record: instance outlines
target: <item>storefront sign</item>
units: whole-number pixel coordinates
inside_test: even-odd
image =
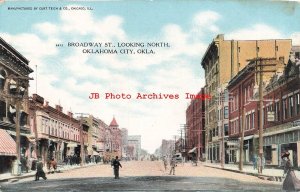
[[[275,116],[274,111],[271,111],[267,112],[267,120],[268,122],[272,122],[275,121]]]

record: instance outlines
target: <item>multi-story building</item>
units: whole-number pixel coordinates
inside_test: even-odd
[[[162,141],[161,148],[161,153],[162,157],[170,157],[168,158],[172,157],[172,156],[175,152],[175,141],[173,140],[167,140],[163,139]]]
[[[90,160],[94,162],[98,157],[101,157],[102,159],[105,149],[105,138],[104,140],[105,134],[105,129],[107,126],[103,121],[97,118],[92,115],[89,115],[83,119],[87,122],[87,123],[89,127],[88,132],[88,147],[87,149]]]
[[[87,139],[87,130],[88,132],[86,125],[81,126],[80,121],[74,118],[72,113],[68,112],[67,114],[63,113],[63,107],[57,104],[55,108],[51,107],[47,101],[44,101],[44,98],[36,94],[30,99],[29,108],[30,128],[33,134],[34,133],[37,144],[37,155],[42,157],[43,161],[45,162],[54,157],[58,161],[65,161],[67,157],[74,156],[81,157],[81,133],[84,138],[83,143],[87,146],[88,142]],[[86,127],[83,131],[82,127]]]
[[[128,138],[128,145],[130,146],[134,146],[134,157],[136,160],[140,160],[141,148],[141,135],[129,135]]]
[[[122,157],[126,158],[128,156],[127,154],[128,138],[128,130],[126,128],[122,128],[121,130],[122,138]]]
[[[244,162],[249,163],[254,157],[258,155],[258,145],[259,118],[259,103],[257,99],[258,95],[258,86],[259,82],[258,80],[260,75],[256,66],[263,65],[263,71],[271,71],[263,73],[263,81],[265,86],[269,82],[274,73],[282,73],[285,65],[283,62],[283,59],[277,60],[274,58],[265,60],[263,63],[257,63],[256,61],[252,61],[231,80],[228,84],[228,91],[232,98],[231,102],[229,104],[229,139],[226,143],[228,154],[228,160],[230,163],[239,161],[240,157],[240,149],[238,146],[240,145],[239,141],[241,138],[244,131],[243,144],[243,158]]]
[[[29,61],[21,54],[1,38],[0,39],[0,141],[0,173],[9,172],[12,170],[12,162],[16,159],[23,161],[25,157],[30,158],[32,157],[31,149],[34,148],[35,142],[29,139],[30,133],[28,118],[28,100],[29,74],[34,71],[29,66]],[[17,126],[20,128],[20,134],[16,133]],[[19,139],[16,138],[20,135]]]
[[[205,139],[204,134],[205,136],[204,128],[205,124],[204,123],[205,118],[204,117],[204,88],[202,88],[197,95],[198,97],[192,99],[186,111],[186,137],[186,151],[187,151],[191,154],[191,153],[196,154],[196,158],[198,159],[202,158],[202,154],[205,153]]]
[[[205,71],[205,79],[206,83],[205,88],[205,94],[210,95],[212,99],[206,99],[205,104],[205,129],[207,133],[206,140],[206,149],[207,147],[206,159],[217,162],[220,161],[220,152],[221,154],[220,146],[221,142],[219,137],[221,136],[221,130],[218,123],[218,115],[219,106],[218,89],[223,87],[241,70],[248,64],[248,59],[260,57],[276,58],[277,60],[281,57],[287,62],[292,45],[291,44],[291,40],[278,39],[270,40],[224,40],[224,35],[218,35],[212,42],[207,49],[202,59],[201,64]],[[226,107],[227,103],[223,105]]]
[[[122,156],[122,136],[121,131],[119,128],[119,126],[115,118],[114,116],[110,124],[107,128],[105,132],[105,145],[106,153],[105,158],[107,159],[111,159],[116,157],[114,156],[118,156],[120,159]]]
[[[263,138],[264,148],[264,155],[267,163],[273,165],[281,165],[281,153],[288,151],[290,152],[290,159],[294,167],[300,167],[300,95],[300,58],[299,60],[300,50],[294,47],[289,61],[285,67],[283,72],[274,75],[269,83],[266,87],[264,93],[264,114],[263,118],[264,128]]]

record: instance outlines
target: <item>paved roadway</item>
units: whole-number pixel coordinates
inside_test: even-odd
[[[281,183],[262,180],[256,177],[202,166],[203,165],[193,166],[191,164],[177,165],[175,176],[169,174],[164,169],[161,161],[132,161],[130,162],[122,162],[123,168],[120,169],[120,179],[113,179],[113,171],[110,165],[98,165],[67,171],[63,173],[47,174],[48,180],[33,181],[34,178],[27,178],[11,183],[1,183],[0,191],[7,192],[28,191],[32,192],[37,191],[43,191],[48,192],[55,191],[59,191],[63,192],[68,191],[72,192],[83,191],[162,191],[166,190],[189,191],[262,191],[281,191]]]

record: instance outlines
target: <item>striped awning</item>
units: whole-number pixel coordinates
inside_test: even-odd
[[[2,129],[0,129],[0,155],[3,156],[16,156],[16,143],[12,137],[8,134],[6,130]]]

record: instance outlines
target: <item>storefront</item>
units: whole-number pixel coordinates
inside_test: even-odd
[[[0,174],[3,173],[7,173],[12,171],[12,164],[14,160],[15,160],[17,155],[16,152],[16,144],[13,138],[8,134],[6,130],[2,129],[0,129],[0,141],[1,139],[0,146]]]
[[[237,140],[229,140],[228,142],[227,140],[227,145],[226,152],[228,155],[228,163],[236,163],[237,161],[237,154],[239,145],[239,141]]]
[[[290,152],[290,158],[291,162],[293,165],[293,167],[299,167],[300,163],[299,150],[298,150],[300,146],[300,126],[294,126],[296,127],[292,127],[280,130],[280,131],[268,133],[264,134],[264,154],[266,159],[266,163],[270,164],[271,165],[281,165],[282,163],[281,156],[280,154],[287,151]]]

